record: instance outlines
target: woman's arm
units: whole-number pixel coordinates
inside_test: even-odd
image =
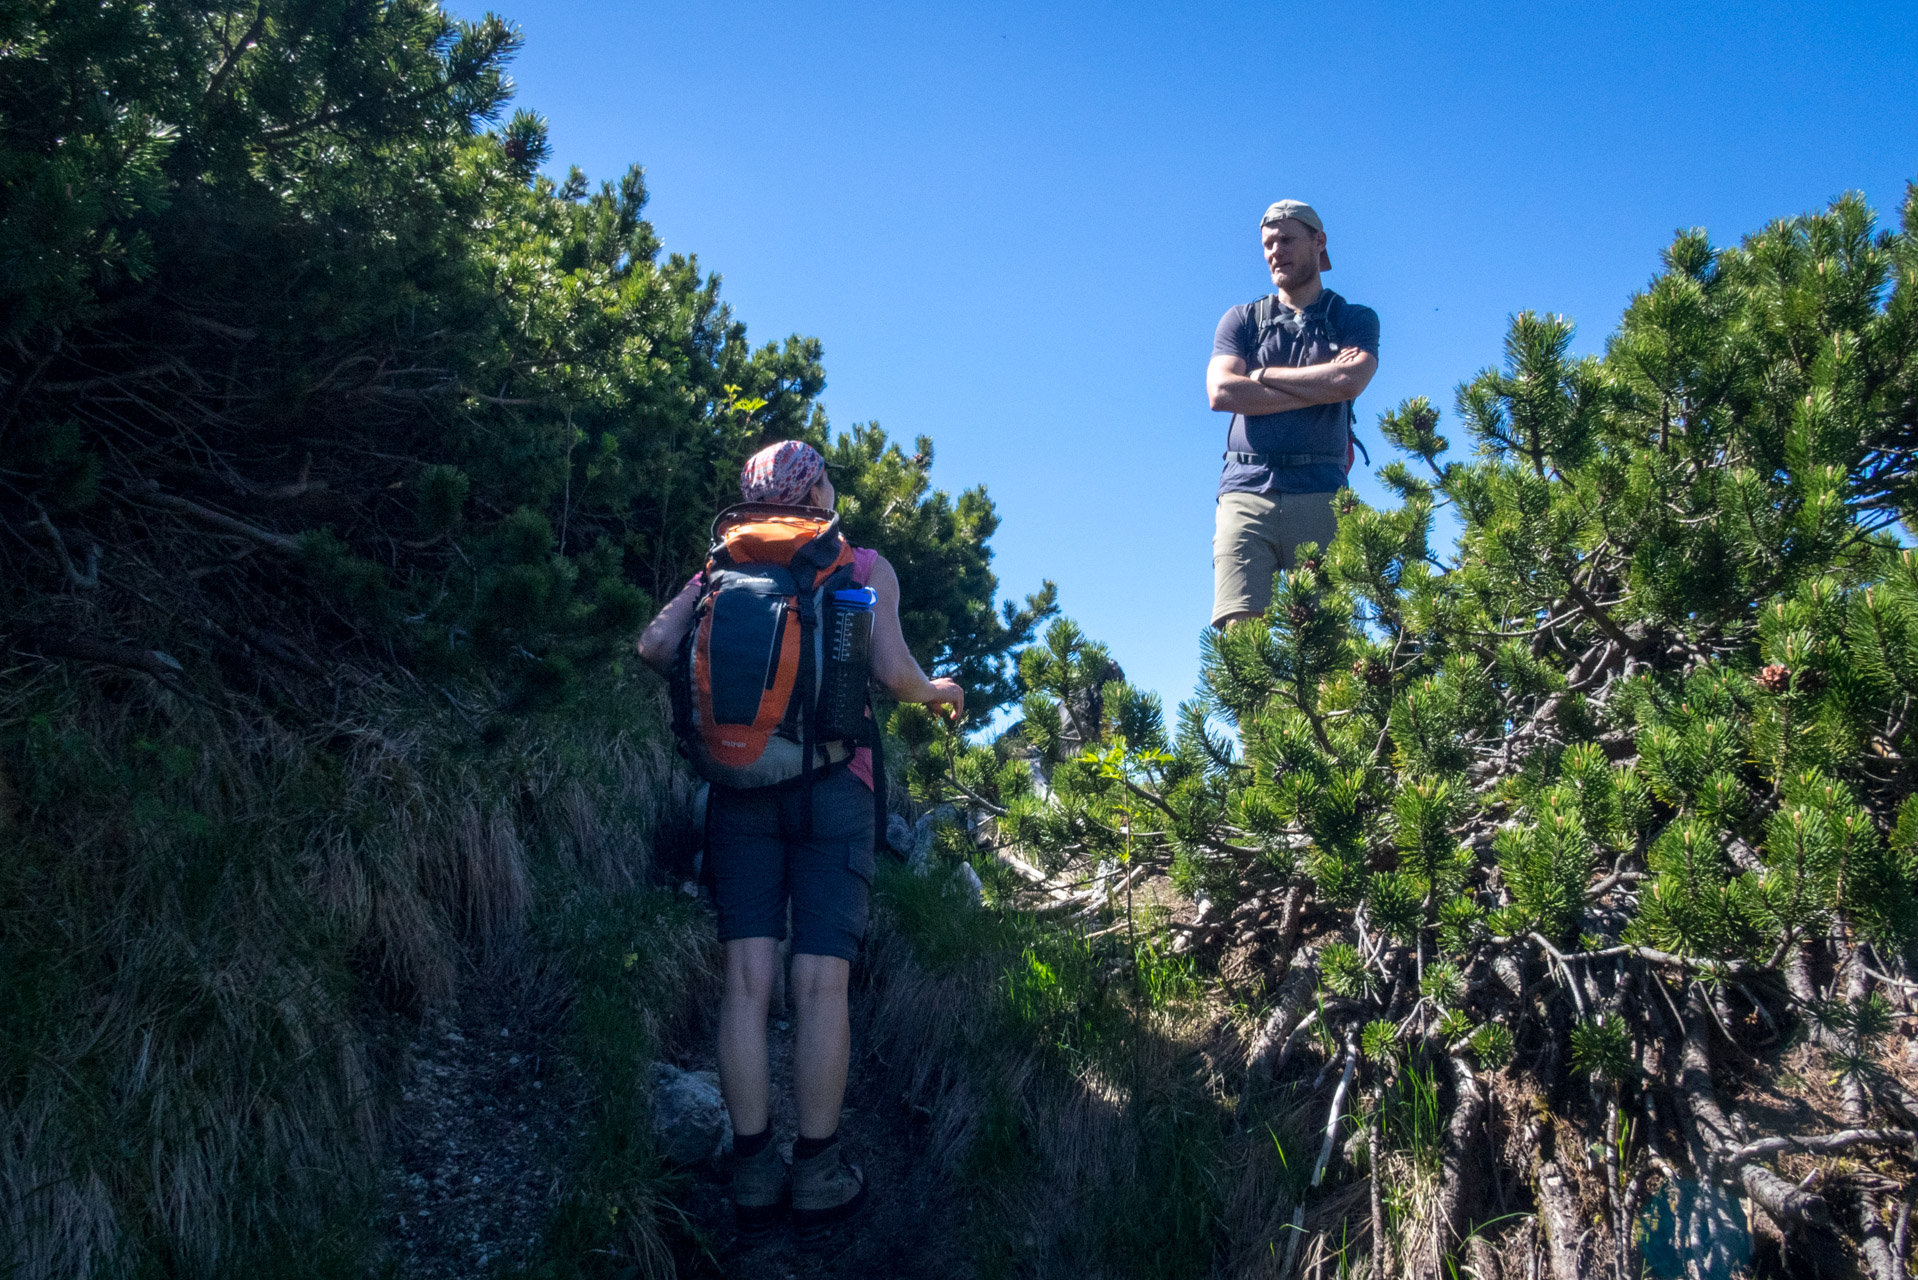
[[[964,711],[964,690],[951,679],[928,679],[906,645],[899,617],[900,588],[896,573],[884,556],[876,559],[869,583],[877,596],[872,637],[871,668],[874,678],[900,701],[951,705],[956,715]]]
[[[642,660],[662,672],[670,666],[681,642],[691,627],[698,598],[698,583],[696,579],[686,585],[656,616],[642,634],[637,643],[637,653]]]

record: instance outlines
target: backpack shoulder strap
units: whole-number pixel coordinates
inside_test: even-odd
[[[1327,303],[1323,319],[1328,342],[1334,352],[1341,350],[1343,345],[1343,322],[1346,303],[1342,296],[1335,291],[1327,290]],[[1357,452],[1364,456],[1367,467],[1371,465],[1369,451],[1356,434],[1356,412],[1354,403],[1349,401],[1345,403],[1347,408],[1347,429],[1350,442]]]
[[[1248,306],[1247,317],[1252,333],[1252,349],[1255,356],[1269,333],[1276,322],[1276,297],[1270,293],[1263,295]]]
[[[1328,290],[1329,299],[1324,317],[1324,323],[1328,340],[1334,351],[1339,351],[1342,347],[1345,301],[1337,292]]]

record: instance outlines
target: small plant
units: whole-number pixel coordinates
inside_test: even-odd
[[[1373,989],[1373,976],[1355,946],[1344,943],[1329,943],[1320,954],[1320,967],[1326,989],[1344,997],[1361,998],[1369,995]]]
[[[1616,1016],[1600,1016],[1596,1018],[1583,1020],[1573,1027],[1570,1034],[1571,1059],[1574,1069],[1582,1074],[1594,1076],[1608,1083],[1616,1083],[1627,1079],[1632,1069],[1630,1035],[1623,1021]]]

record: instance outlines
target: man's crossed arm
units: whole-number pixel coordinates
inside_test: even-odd
[[[1208,364],[1206,381],[1209,403],[1212,410],[1257,416],[1356,399],[1369,383],[1377,368],[1377,357],[1356,347],[1347,347],[1329,362],[1301,367],[1278,366],[1261,368],[1248,375],[1243,358],[1225,354],[1214,355]]]

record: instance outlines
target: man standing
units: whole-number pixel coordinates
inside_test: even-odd
[[[1216,511],[1214,628],[1261,615],[1270,603],[1276,572],[1294,568],[1294,549],[1306,541],[1328,546],[1336,531],[1335,492],[1345,485],[1354,443],[1352,404],[1376,372],[1379,320],[1371,309],[1350,303],[1321,285],[1321,272],[1331,268],[1322,219],[1309,205],[1294,199],[1272,203],[1260,221],[1261,242],[1276,293],[1228,310],[1218,325],[1206,379],[1210,408],[1232,414]]]

